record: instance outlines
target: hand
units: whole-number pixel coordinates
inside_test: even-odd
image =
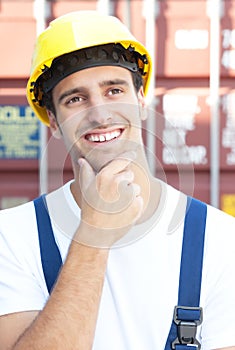
[[[134,182],[134,174],[130,167],[136,153],[133,152],[127,152],[110,162],[96,174],[88,162],[84,159],[79,159],[80,169],[80,186],[82,195],[81,214],[81,222],[77,237],[79,241],[89,245],[109,247],[127,233],[141,215],[143,208],[143,199],[140,194],[141,190],[139,185]]]

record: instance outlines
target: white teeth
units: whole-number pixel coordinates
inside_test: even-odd
[[[87,137],[88,140],[92,142],[102,142],[109,141],[113,139],[118,137],[120,135],[121,131],[120,130],[116,130],[111,132],[103,134],[89,134]]]
[[[104,142],[105,140],[105,136],[104,135],[100,135],[99,140],[100,142]]]
[[[96,135],[89,135],[89,139],[88,137],[89,141],[95,142],[99,142],[99,137]]]

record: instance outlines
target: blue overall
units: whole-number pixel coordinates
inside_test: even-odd
[[[184,225],[184,231],[182,247],[181,264],[179,282],[178,299],[178,303],[173,312],[173,318],[166,345],[164,350],[193,350],[200,349],[200,344],[196,339],[197,326],[202,322],[202,308],[199,307],[201,286],[201,280],[204,245],[204,238],[207,210],[207,205],[191,197],[187,197],[187,207]],[[45,199],[45,194],[34,200],[38,229],[42,266],[49,294],[50,293],[56,280],[62,265],[62,259],[54,237]]]

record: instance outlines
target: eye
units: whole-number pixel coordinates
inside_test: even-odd
[[[84,98],[80,96],[75,96],[71,98],[69,98],[66,102],[66,104],[70,105],[69,104],[79,103],[83,101],[84,101],[85,98]]]
[[[112,95],[110,96],[120,94],[123,92],[121,89],[117,88],[114,88],[108,91],[108,95]]]

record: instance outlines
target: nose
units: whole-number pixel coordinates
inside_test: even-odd
[[[88,119],[90,123],[95,123],[104,125],[110,123],[112,119],[111,115],[110,106],[102,100],[100,99],[99,103],[92,104],[88,112]]]

